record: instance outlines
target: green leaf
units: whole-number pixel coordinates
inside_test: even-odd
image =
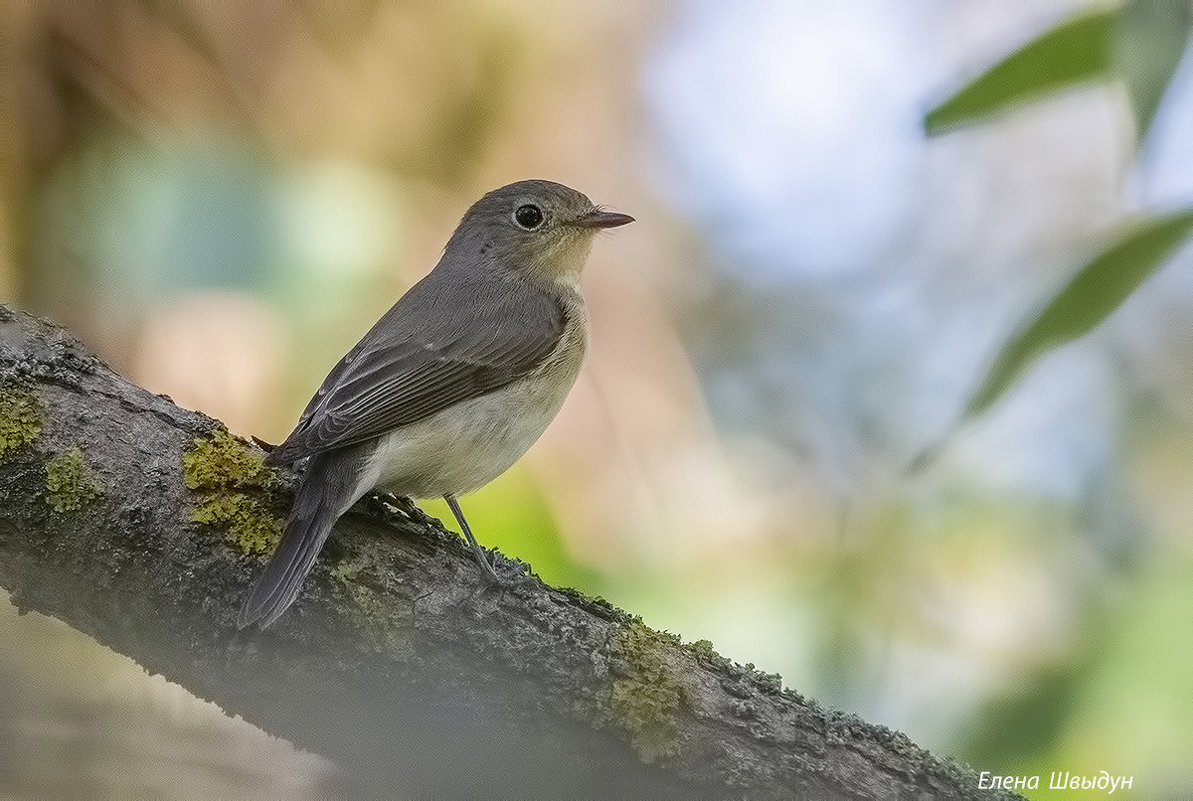
[[[1135,0],[1122,9],[1117,23],[1113,54],[1116,72],[1125,82],[1138,130],[1138,140],[1142,143],[1147,136],[1166,89],[1171,81],[1188,44],[1193,23],[1193,9],[1188,2],[1173,0]]]
[[[926,133],[931,136],[940,134],[1072,86],[1105,78],[1110,75],[1116,39],[1117,22],[1122,9],[1110,8],[1073,17],[1052,28],[1006,57],[928,112],[924,122]]]
[[[1193,231],[1193,208],[1144,219],[1130,224],[1114,243],[1085,266],[1032,318],[1003,345],[992,365],[965,406],[962,419],[972,418],[984,412],[1013,385],[1031,363],[1044,352],[1083,336],[1110,315],[1147,278],[1166,261]]]

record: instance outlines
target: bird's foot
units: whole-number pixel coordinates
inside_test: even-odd
[[[496,553],[490,554],[478,548],[472,551],[489,588],[510,589],[535,581],[529,573],[529,565],[516,559],[498,558]]]
[[[372,496],[373,501],[382,507],[388,509],[395,509],[399,511],[409,519],[420,524],[439,527],[439,521],[422,511],[411,498],[390,493],[378,493]]]

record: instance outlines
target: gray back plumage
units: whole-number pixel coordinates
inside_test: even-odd
[[[484,394],[529,374],[551,354],[564,330],[567,312],[558,292],[526,271],[554,222],[570,219],[593,208],[585,196],[559,184],[545,181],[522,181],[488,194],[470,208],[453,234],[438,265],[394,305],[328,375],[304,411],[294,431],[267,459],[277,465],[366,440],[429,416],[456,403]],[[548,215],[541,231],[523,231],[512,221],[513,210],[524,202],[534,202]]]

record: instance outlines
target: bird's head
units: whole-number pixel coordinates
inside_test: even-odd
[[[633,217],[597,208],[584,194],[558,183],[544,180],[527,180],[508,185],[486,194],[467,211],[445,248],[444,262],[479,269],[510,271],[535,282],[561,282],[572,285],[578,282],[594,236],[599,231],[633,222]]]

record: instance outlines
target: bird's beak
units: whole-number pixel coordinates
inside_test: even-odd
[[[594,209],[569,222],[569,224],[575,227],[604,229],[623,225],[636,221],[633,217],[619,213],[606,211],[599,209]]]

